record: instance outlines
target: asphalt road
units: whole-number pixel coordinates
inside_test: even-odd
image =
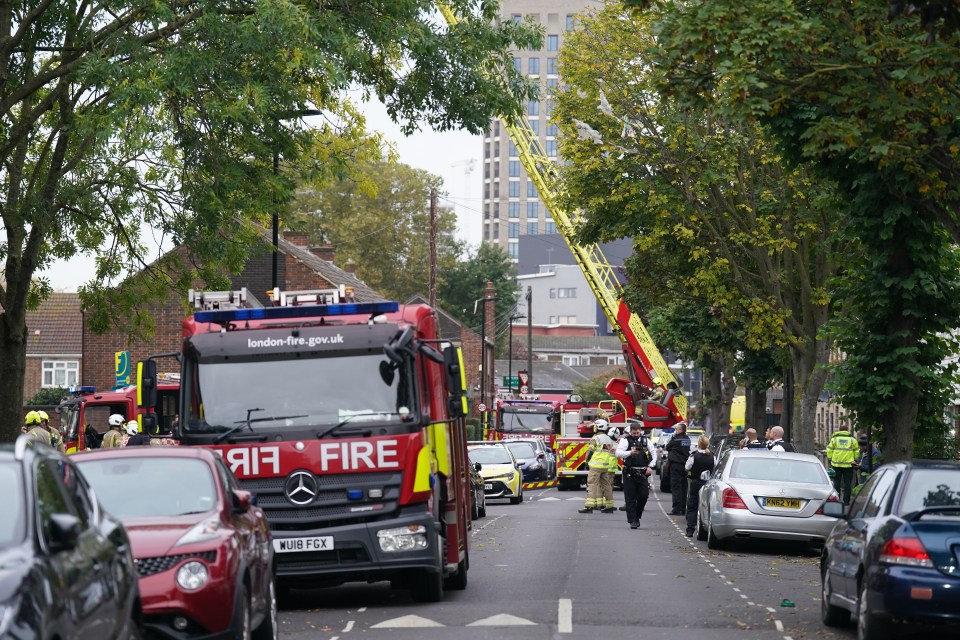
[[[281,601],[281,637],[293,640],[383,640],[583,638],[593,640],[610,638],[742,640],[854,639],[854,627],[832,630],[820,624],[819,555],[807,548],[779,543],[749,543],[721,551],[708,551],[706,544],[684,536],[683,518],[667,515],[669,497],[654,490],[638,530],[629,530],[624,513],[578,515],[584,492],[530,491],[519,506],[503,501],[488,501],[486,517],[474,522],[468,589],[448,593],[440,604],[416,604],[402,591],[391,591],[387,583],[346,585],[338,588],[293,592]],[[616,492],[617,505],[622,504],[622,493]]]

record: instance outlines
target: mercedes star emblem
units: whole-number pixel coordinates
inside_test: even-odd
[[[295,505],[302,506],[310,503],[316,498],[318,491],[318,484],[316,479],[311,473],[304,471],[299,471],[288,476],[284,486],[284,491],[289,501]]]

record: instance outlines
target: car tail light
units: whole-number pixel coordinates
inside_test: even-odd
[[[746,509],[747,506],[737,492],[732,488],[725,488],[722,493],[722,508],[739,509]]]
[[[920,540],[912,537],[898,537],[890,540],[885,544],[880,556],[880,562],[918,567],[934,567],[930,557]]]
[[[825,503],[829,502],[840,503],[840,498],[836,493],[832,493],[825,501]],[[823,505],[821,505],[815,513],[819,515],[823,515]]]

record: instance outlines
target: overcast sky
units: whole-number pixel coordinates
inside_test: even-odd
[[[405,137],[400,130],[389,118],[384,107],[379,103],[366,105],[364,111],[368,120],[368,129],[381,131],[396,147],[401,162],[428,171],[441,177],[448,196],[439,202],[441,206],[453,207],[458,215],[458,236],[472,245],[479,244],[481,236],[482,183],[482,139],[465,132],[451,132],[443,133],[427,130]],[[93,277],[94,263],[92,258],[78,257],[68,261],[59,262],[43,274],[50,278],[53,289],[72,291]],[[472,161],[472,172],[467,173]],[[145,233],[144,241],[150,237]]]

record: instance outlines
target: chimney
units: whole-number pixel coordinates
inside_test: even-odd
[[[327,244],[329,245],[318,246],[318,245],[308,247],[310,251],[317,257],[329,262],[333,262],[335,255],[335,246]]]
[[[283,234],[284,239],[299,247],[306,247],[309,242],[309,237],[307,233],[290,231],[284,231]]]
[[[345,265],[343,265],[342,269],[347,272],[353,274],[356,272],[356,263],[352,259],[348,259]]]

